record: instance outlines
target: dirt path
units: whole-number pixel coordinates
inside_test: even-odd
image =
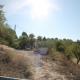
[[[41,55],[39,54],[34,54],[34,52],[32,51],[21,51],[19,52],[23,53],[23,55],[27,58],[28,57],[29,58],[29,62],[32,67],[32,70],[31,70],[33,74],[33,78],[35,78],[32,80],[67,80],[64,75],[62,75],[56,72],[55,69],[56,68],[59,66],[55,63],[53,63],[53,64],[48,61],[45,61],[43,60]],[[55,70],[52,70],[52,66],[54,69]]]

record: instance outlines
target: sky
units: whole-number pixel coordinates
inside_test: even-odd
[[[66,38],[74,40],[76,40],[80,39],[80,0],[0,0],[0,4],[4,5],[5,16],[6,16],[8,24],[14,29],[15,24],[16,26],[16,32],[19,37],[23,31],[24,31],[29,34],[32,33],[37,37],[38,36],[43,36],[51,38],[55,38],[57,37],[61,39]]]

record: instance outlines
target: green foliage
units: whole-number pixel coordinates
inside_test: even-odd
[[[17,38],[16,33],[11,27],[10,29],[10,26],[6,23],[6,19],[3,11],[3,8],[0,7],[0,44],[3,44],[16,48],[16,47],[15,43]]]
[[[22,34],[19,38],[19,48],[21,49],[25,49],[28,43],[28,36],[26,32],[22,32]]]
[[[77,40],[77,42],[80,46],[80,40]]]
[[[34,39],[35,35],[34,37],[34,34],[30,34],[29,37],[29,39]]]
[[[62,52],[66,51],[65,50],[64,45],[63,46],[62,42],[58,41],[56,43],[56,50]]]
[[[37,39],[38,41],[42,41],[42,36],[38,36]]]
[[[68,57],[75,57],[77,60],[77,65],[80,61],[80,45],[76,43],[73,43],[73,44],[69,46],[66,50],[66,53]]]
[[[28,36],[26,32],[22,32],[22,37],[28,38]]]
[[[33,37],[35,37],[34,34],[30,34],[29,37],[29,41],[31,49],[34,47],[35,38]]]
[[[68,60],[69,60],[73,57],[74,57],[72,50],[73,49],[73,45],[68,45],[70,46],[66,47],[65,54]]]
[[[0,26],[4,24],[6,20],[5,15],[4,17],[3,5],[0,5]]]
[[[1,25],[0,29],[2,29],[0,32],[1,33],[0,36],[1,40],[0,38],[0,43],[6,44],[3,42],[7,42],[7,45],[13,47],[17,46],[15,44],[17,38],[16,33],[14,30],[9,27],[10,26],[5,25],[4,27],[3,25],[3,30]]]
[[[22,32],[22,35],[20,36],[18,42],[19,40],[19,47],[20,49],[24,49],[31,48],[31,50],[34,46],[35,38],[34,39],[34,34],[30,34],[29,37],[26,32]]]
[[[46,37],[43,37],[43,41],[46,41]]]
[[[80,59],[80,45],[76,44],[74,44],[72,51],[72,52],[77,59],[77,65],[79,63]]]

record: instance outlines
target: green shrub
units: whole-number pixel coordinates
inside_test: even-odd
[[[62,52],[66,51],[65,50],[65,48],[63,44],[61,43],[63,42],[57,41],[56,44],[56,50]]]

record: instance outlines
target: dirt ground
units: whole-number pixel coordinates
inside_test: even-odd
[[[58,68],[59,65],[58,65],[55,63],[52,64],[51,62],[47,60],[43,60],[43,57],[42,56],[38,54],[34,54],[34,52],[32,51],[20,51],[21,54],[22,52],[26,59],[28,57],[30,65],[33,67],[31,69],[33,70],[31,70],[33,74],[33,80],[69,80],[64,76],[66,75],[63,75],[57,72],[55,69]],[[54,69],[54,70],[53,71],[53,69]]]

